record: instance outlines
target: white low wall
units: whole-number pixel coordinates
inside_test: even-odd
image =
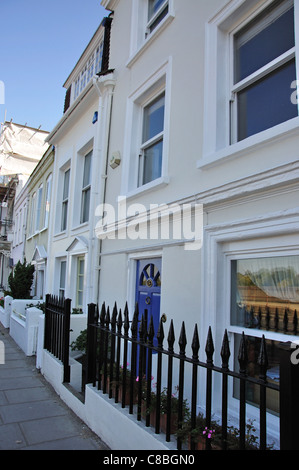
[[[11,306],[11,310],[9,332],[10,335],[27,356],[31,356],[36,354],[37,347],[38,325],[39,317],[42,312],[41,310],[35,307],[28,307],[28,305],[37,305],[41,301],[31,299],[21,300],[17,299],[12,301]]]
[[[157,435],[150,429],[145,427],[144,423],[137,422],[136,415],[129,415],[128,408],[122,409],[120,404],[115,404],[113,399],[109,398],[90,384],[86,386],[85,399],[83,404],[63,383],[63,365],[51,354],[47,351],[43,349],[43,365],[41,371],[48,382],[52,385],[56,392],[61,398],[88,426],[92,431],[96,433],[111,450],[176,450],[175,443],[166,443],[164,435]]]
[[[70,345],[79,336],[80,332],[87,328],[87,314],[71,314],[70,319]],[[41,370],[42,367],[43,358],[44,336],[44,315],[40,315],[38,322],[38,335],[36,357],[36,367]]]
[[[0,321],[4,327],[5,328],[9,328],[10,326],[11,305],[13,298],[10,296],[5,296],[4,299],[4,307],[0,306]]]

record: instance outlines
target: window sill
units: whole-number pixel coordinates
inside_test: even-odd
[[[72,232],[79,231],[85,231],[83,230],[89,227],[89,221],[88,221],[86,222],[85,222],[76,226],[71,229]]]
[[[299,117],[295,118],[273,127],[234,144],[228,147],[226,147],[207,156],[197,162],[197,168],[203,170],[211,168],[219,164],[235,159],[255,150],[260,148],[265,145],[284,140],[294,134],[298,134],[299,122]]]
[[[145,40],[131,56],[128,60],[126,64],[126,67],[130,68],[138,59],[144,52],[152,43],[165,28],[171,23],[174,18],[174,13],[170,11],[168,14],[155,29]]]
[[[163,188],[169,184],[169,178],[167,177],[160,177],[153,181],[135,189],[129,192],[125,195],[126,199],[132,198],[136,196],[142,195],[151,191]]]
[[[267,330],[263,330],[256,328],[249,328],[238,326],[230,325],[227,329],[229,333],[233,334],[237,334],[241,335],[244,331],[245,336],[252,336],[260,338],[264,335],[266,340],[271,340],[279,342],[284,342],[288,341],[297,343],[298,339],[298,336],[271,331]]]
[[[54,238],[61,238],[66,237],[67,233],[66,230],[64,231],[58,232],[54,234]]]
[[[34,233],[29,235],[26,239],[26,241],[28,241],[32,239],[38,235],[39,235],[40,231],[35,231]]]

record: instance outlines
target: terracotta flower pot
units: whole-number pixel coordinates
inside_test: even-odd
[[[177,432],[178,422],[178,417],[176,413],[172,413],[174,414],[171,414],[170,425],[170,434],[175,434],[176,430]],[[167,427],[167,414],[161,414],[160,419],[160,431],[166,433]]]
[[[206,440],[204,437],[200,436],[198,436],[195,440],[194,445],[195,443],[195,450],[205,450],[206,448]],[[191,443],[191,438],[189,435],[188,440],[188,449],[191,450],[191,446],[192,442]]]

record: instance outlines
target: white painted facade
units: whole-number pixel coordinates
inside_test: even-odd
[[[200,250],[186,251],[181,241],[157,239],[103,239],[101,247],[101,271],[99,301],[113,306],[115,300],[121,309],[128,299],[131,315],[136,301],[136,268],[138,260],[162,258],[161,301],[160,314],[165,313],[168,319],[164,327],[168,332],[170,318],[174,320],[177,340],[181,324],[184,319],[189,340],[187,348],[190,355],[194,323],[198,324],[201,344],[200,357],[205,358],[204,349],[209,325],[212,329],[215,347],[215,364],[221,364],[220,351],[224,330],[228,330],[231,350],[230,367],[234,367],[236,337],[244,330],[250,336],[259,337],[263,334],[270,341],[293,341],[295,336],[278,332],[247,329],[231,322],[232,261],[241,259],[274,258],[285,256],[299,257],[298,156],[298,132],[299,120],[297,108],[294,117],[238,140],[233,133],[236,109],[230,94],[241,92],[231,84],[233,65],[233,34],[251,20],[256,21],[262,11],[271,6],[272,1],[214,0],[207,2],[171,0],[158,3],[169,10],[151,33],[146,19],[148,4],[147,0],[102,0],[102,6],[113,10],[110,57],[111,67],[115,68],[116,85],[114,90],[109,151],[109,159],[116,155],[122,160],[117,168],[108,167],[105,203],[112,204],[117,212],[118,196],[126,197],[127,206],[140,203],[149,209],[151,204],[194,203],[203,204],[203,245]],[[145,184],[138,185],[138,161],[141,148],[142,114],[153,98],[163,92],[165,97],[164,105],[163,152],[160,176]],[[295,41],[295,47],[271,63],[271,70],[298,54],[298,45]],[[299,30],[299,2],[294,0],[295,39]],[[273,437],[278,436],[278,424],[274,415],[270,415]],[[264,66],[260,76],[254,72],[250,79],[251,83],[267,74]],[[238,404],[231,391],[230,407],[237,412]],[[219,397],[216,390],[214,397],[214,412],[219,411]],[[251,416],[255,417],[257,411],[255,407],[249,407]],[[290,101],[293,89],[289,83]]]

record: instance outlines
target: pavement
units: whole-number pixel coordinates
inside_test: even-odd
[[[35,366],[35,356],[27,357],[10,336],[8,331],[0,322],[0,450],[109,450],[96,434],[91,431],[60,398],[49,383],[45,379]],[[1,353],[4,346],[4,362]]]

